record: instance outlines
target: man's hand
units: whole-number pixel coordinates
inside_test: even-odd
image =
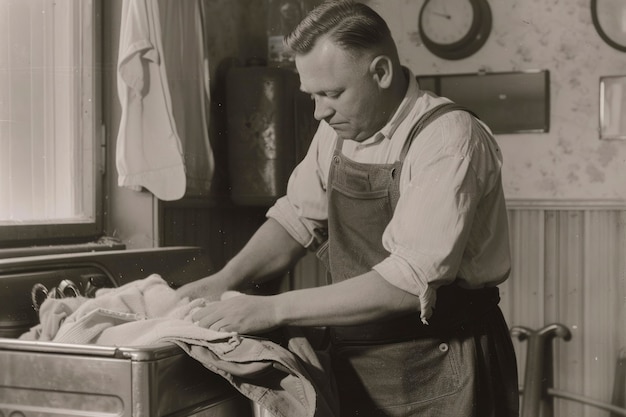
[[[191,299],[204,298],[209,301],[216,301],[220,299],[221,294],[229,289],[217,275],[213,275],[185,284],[176,290],[177,295],[181,298],[188,297]]]
[[[280,323],[278,322],[272,296],[261,296],[239,295],[222,301],[214,302],[199,310],[191,318],[202,327],[218,331],[229,332],[236,332],[240,334],[257,334],[272,330],[279,327]]]

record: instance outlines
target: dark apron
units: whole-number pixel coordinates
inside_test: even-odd
[[[423,416],[510,416],[499,405],[492,414],[484,414],[485,406],[475,398],[476,391],[486,387],[479,387],[473,382],[474,372],[478,372],[475,365],[467,366],[467,360],[476,361],[475,339],[492,334],[494,325],[504,342],[508,368],[515,365],[515,358],[507,327],[498,307],[499,297],[497,288],[466,290],[453,284],[438,289],[436,308],[427,326],[423,324],[418,313],[366,325],[334,327],[330,329],[333,365],[343,416],[359,415],[406,416],[418,415]],[[389,255],[382,245],[382,235],[393,215],[399,196],[400,175],[403,163],[412,142],[426,126],[441,115],[454,110],[467,110],[451,103],[439,106],[426,113],[414,126],[401,152],[399,160],[390,164],[369,164],[354,162],[341,153],[343,141],[338,139],[329,174],[328,240],[317,254],[326,265],[333,284],[366,273]],[[514,383],[517,393],[517,376],[515,372]],[[491,401],[495,395],[491,392],[487,401]],[[472,412],[478,408],[480,413]]]

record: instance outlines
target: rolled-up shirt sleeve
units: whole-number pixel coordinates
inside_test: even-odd
[[[423,131],[407,156],[402,174],[406,176],[401,184],[401,192],[394,215],[383,235],[383,246],[391,253],[388,257],[373,267],[383,278],[395,286],[419,297],[421,302],[422,319],[428,318],[436,301],[436,288],[455,281],[468,247],[468,241],[474,222],[478,205],[484,193],[483,181],[478,174],[490,175],[493,165],[490,152],[485,152],[477,136],[472,135],[472,125],[478,126],[468,121],[469,115],[456,112],[442,117],[441,122],[430,126]]]
[[[331,153],[333,148],[329,141],[333,141],[335,137],[334,132],[326,123],[322,122],[313,138],[307,154],[294,170],[291,175],[288,183],[286,195],[280,198],[268,211],[266,216],[275,220],[297,241],[305,247],[314,250],[325,240],[327,233],[328,205],[326,191],[327,172]]]

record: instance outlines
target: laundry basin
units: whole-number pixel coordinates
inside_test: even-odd
[[[119,286],[157,272],[174,287],[207,275],[211,269],[209,257],[203,249],[191,247],[167,248],[42,256],[0,260],[0,416],[118,416],[122,417],[195,416],[248,416],[252,414],[251,402],[220,376],[208,370],[173,344],[128,347],[84,345],[21,340],[19,336],[38,323],[37,302],[33,288],[50,291],[65,287],[82,294],[95,292],[97,288]]]

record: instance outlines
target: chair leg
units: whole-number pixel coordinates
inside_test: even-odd
[[[571,333],[568,328],[561,324],[551,324],[535,331],[523,326],[516,326],[511,329],[511,334],[521,340],[528,340],[521,413],[521,417],[553,417],[553,399],[546,392],[553,384],[553,350],[552,341],[555,337],[559,337],[567,341],[571,339]]]

